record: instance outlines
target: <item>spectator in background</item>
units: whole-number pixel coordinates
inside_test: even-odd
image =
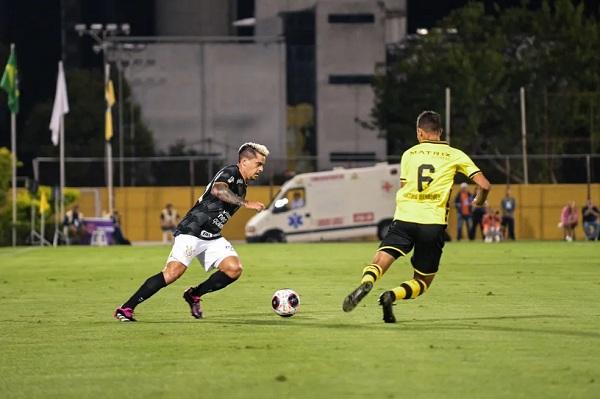
[[[516,206],[516,200],[511,196],[511,192],[510,188],[507,188],[505,196],[501,201],[502,217],[501,223],[503,231],[503,235],[504,239],[508,239],[515,240],[514,227],[514,213]]]
[[[460,186],[460,190],[455,199],[455,205],[457,212],[457,240],[460,241],[462,237],[462,229],[464,224],[466,228],[468,237],[471,241],[473,238],[472,234],[473,230],[472,223],[472,203],[473,197],[469,191],[467,183],[463,182]]]
[[[120,215],[116,209],[110,217],[113,223],[114,230],[113,233],[113,237],[115,244],[120,245],[131,245],[131,243],[124,235],[121,229]]]
[[[485,238],[483,228],[483,218],[488,211],[489,206],[487,200],[484,205],[485,206],[479,207],[474,207],[472,211],[472,221],[473,219],[472,226],[471,237],[475,240],[477,231],[478,229],[483,240]]]
[[[77,204],[72,207],[72,209],[66,212],[63,221],[63,233],[65,237],[67,244],[80,244],[82,240],[84,233],[83,218],[83,214],[79,210],[78,204]]]
[[[501,223],[500,212],[489,209],[487,213],[484,215],[482,223],[483,226],[484,238],[485,243],[498,242],[502,239],[501,227]]]
[[[162,211],[161,209],[160,222],[162,233],[162,242],[165,243],[173,241],[173,234],[177,225],[178,225],[180,217],[177,211],[172,204],[168,203]]]
[[[575,238],[575,228],[578,223],[578,213],[574,201],[569,201],[563,208],[561,212],[561,216],[559,225],[563,230],[564,236],[564,240],[569,241],[573,241]]]
[[[600,210],[593,203],[591,199],[588,199],[585,206],[582,209],[582,213],[583,227],[585,235],[588,240],[598,240],[600,232],[600,225],[598,221],[600,214]]]

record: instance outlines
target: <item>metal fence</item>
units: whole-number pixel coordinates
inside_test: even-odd
[[[114,178],[115,186],[183,186],[206,185],[220,168],[232,162],[217,156],[198,155],[194,156],[128,157],[112,159],[114,163],[113,174],[124,178]],[[564,154],[562,155],[529,155],[527,163],[528,167],[528,182],[533,184],[540,183],[600,183],[600,154]],[[522,155],[511,154],[509,155],[476,155],[471,157],[493,184],[516,184],[525,182]],[[65,158],[66,187],[100,187],[106,185],[105,158]],[[316,171],[317,157],[283,158],[269,158],[263,174],[257,184],[281,184],[295,174]],[[34,179],[43,185],[59,185],[59,165],[58,158],[37,158],[33,160]],[[332,161],[332,166],[349,168],[373,165],[374,161],[358,160],[341,162]],[[392,156],[377,161],[382,162],[399,163],[399,156]],[[118,168],[123,165],[123,175]]]

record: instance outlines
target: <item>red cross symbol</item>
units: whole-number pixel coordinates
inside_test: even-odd
[[[389,192],[393,187],[394,186],[387,181],[385,181],[382,186],[382,188],[385,192]]]

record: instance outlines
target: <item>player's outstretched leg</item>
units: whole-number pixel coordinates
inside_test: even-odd
[[[187,267],[183,264],[176,261],[172,261],[167,264],[163,270],[163,271],[147,279],[131,297],[120,307],[115,310],[114,317],[118,320],[124,322],[135,322],[134,314],[134,310],[136,306],[148,299],[161,289],[178,279],[185,271]]]
[[[383,269],[377,264],[373,263],[363,268],[363,276],[360,285],[344,298],[342,308],[344,312],[351,312],[366,295],[372,290],[374,282],[383,275]]]
[[[243,269],[240,261],[237,256],[229,256],[222,260],[218,267],[219,269],[215,272],[206,280],[195,287],[191,287],[183,293],[183,298],[190,307],[191,315],[197,319],[203,318],[203,313],[201,305],[201,297],[208,293],[217,291],[222,289],[234,282],[240,277]]]
[[[133,316],[135,307],[142,302],[148,299],[161,289],[167,285],[163,273],[161,272],[148,278],[132,296],[120,307],[115,310],[114,317],[118,320],[124,322],[135,322],[136,320]]]
[[[354,309],[363,298],[372,290],[373,284],[372,282],[362,282],[358,287],[345,297],[343,303],[342,308],[344,312],[349,312]]]

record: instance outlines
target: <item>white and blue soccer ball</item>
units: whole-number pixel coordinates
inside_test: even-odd
[[[299,307],[300,303],[300,298],[298,294],[293,290],[289,289],[280,289],[273,294],[272,301],[272,307],[275,313],[283,317],[290,317],[294,315],[297,311]]]

